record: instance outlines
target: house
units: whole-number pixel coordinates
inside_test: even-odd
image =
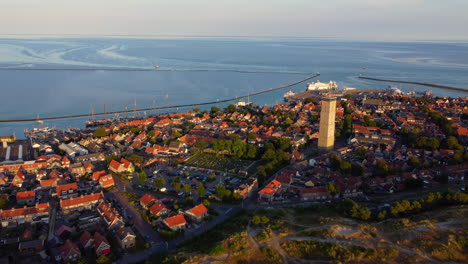
[[[94,168],[94,165],[89,162],[86,162],[83,166],[85,170],[86,173],[92,173]]]
[[[92,235],[86,230],[81,234],[81,235],[79,239],[80,241],[81,246],[86,250],[92,248],[94,245],[94,240]]]
[[[282,190],[282,186],[280,182],[276,180],[272,180],[271,182],[266,185],[263,189],[258,192],[259,196],[259,200],[264,200],[268,202],[271,202],[273,199],[274,195],[278,193]]]
[[[184,144],[183,142],[177,141],[171,141],[169,145],[169,150],[170,152],[174,152],[178,153],[185,152],[185,149],[183,148]]]
[[[109,169],[114,172],[118,173],[129,172],[133,172],[134,170],[134,165],[129,161],[123,158],[122,157],[120,162],[114,160],[113,159],[109,165]]]
[[[187,216],[194,221],[198,223],[200,223],[203,219],[205,217],[208,215],[208,209],[202,204],[200,204],[196,206],[186,211],[185,210],[185,215]]]
[[[133,248],[136,244],[136,236],[132,229],[129,227],[124,227],[126,228],[121,228],[116,231],[116,237],[119,244],[123,249]]]
[[[17,192],[16,195],[17,204],[20,205],[26,205],[31,206],[35,204],[35,191],[33,190],[31,191],[29,191]]]
[[[163,220],[163,222],[167,227],[173,231],[181,230],[185,228],[186,224],[186,221],[183,215],[184,214],[177,214],[177,215],[169,217]]]
[[[67,214],[72,213],[77,211],[81,211],[85,209],[90,209],[96,205],[96,204],[104,199],[103,193],[101,192],[99,193],[94,193],[89,195],[85,195],[77,197],[73,197],[69,199],[64,200],[60,200],[60,207],[61,207],[64,214]]]
[[[38,239],[40,240],[35,240],[20,242],[19,245],[18,249],[20,254],[28,254],[37,253],[43,250],[44,248],[44,240],[42,239]]]
[[[314,187],[310,188],[304,188],[300,190],[300,197],[302,201],[306,201],[323,200],[330,199],[330,195],[325,187]]]
[[[24,173],[20,170],[18,170],[15,175],[12,181],[12,185],[16,186],[21,188],[26,178],[25,177]]]
[[[78,260],[80,257],[81,259],[81,251],[80,251],[78,246],[74,243],[69,240],[66,240],[66,241],[63,245],[58,248],[60,250],[62,258],[64,261],[65,262],[70,262]]]
[[[67,199],[78,196],[78,186],[76,182],[67,184],[62,185],[58,185],[56,188],[56,190],[57,196],[61,199]]]
[[[56,235],[62,239],[66,239],[70,236],[73,231],[73,230],[70,224],[65,222],[61,222],[61,223],[56,224],[56,227],[58,227],[56,231]]]
[[[238,188],[234,190],[234,193],[240,194],[243,199],[245,199],[251,196],[251,194],[255,192],[258,188],[258,182],[256,178],[249,177],[251,178],[246,179]]]
[[[4,185],[8,183],[9,183],[9,177],[2,172],[0,172],[0,185]]]
[[[107,203],[103,201],[97,206],[96,210],[99,214],[102,220],[105,224],[108,229],[111,230],[115,230],[125,225],[123,218],[116,209],[112,207],[110,203]]]
[[[102,153],[91,153],[93,154],[89,154],[76,157],[75,160],[76,162],[95,161],[104,161],[105,159],[105,155]]]
[[[97,256],[105,255],[110,253],[111,247],[109,243],[105,237],[98,232],[95,232],[93,238],[93,242],[95,251]]]
[[[82,163],[77,163],[70,165],[69,169],[71,173],[78,176],[82,176],[86,174],[86,170]]]
[[[162,216],[166,215],[170,213],[170,210],[167,209],[164,204],[160,203],[154,203],[149,209],[150,212],[154,215],[158,216]]]
[[[147,193],[141,197],[140,200],[140,204],[144,209],[148,209],[148,205],[153,202],[158,201],[160,201],[154,195]]]
[[[65,157],[62,158],[61,163],[62,167],[67,168],[70,166],[71,162],[69,158],[65,156]]]
[[[37,221],[39,218],[42,221],[47,223],[49,219],[48,217],[50,212],[50,207],[48,203],[44,203],[40,204],[36,204],[35,206],[19,208],[15,208],[7,210],[0,210],[0,219],[4,228],[10,224],[21,224],[26,222],[30,222]]]
[[[101,176],[99,179],[99,183],[102,188],[109,188],[115,185],[115,182],[112,174],[108,174],[108,175]]]

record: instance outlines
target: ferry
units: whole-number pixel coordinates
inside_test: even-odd
[[[401,91],[398,87],[390,85],[387,89],[387,90],[397,94],[404,94],[403,91]]]

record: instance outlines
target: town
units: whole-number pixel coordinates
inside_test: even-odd
[[[15,136],[1,136],[3,145],[0,151],[0,263],[131,263],[141,261],[155,253],[172,251],[189,240],[211,229],[243,210],[266,209],[311,204],[359,203],[362,207],[350,216],[364,221],[374,216],[383,219],[391,213],[390,204],[395,201],[420,199],[423,194],[445,190],[466,195],[468,164],[468,98],[435,97],[429,94],[419,96],[395,90],[337,90],[333,81],[324,89],[311,89],[299,94],[288,94],[283,103],[272,106],[259,106],[249,102],[240,101],[223,108],[216,106],[204,110],[197,108],[184,112],[108,122],[99,127],[63,130],[40,128],[28,132],[26,140],[17,140]]]

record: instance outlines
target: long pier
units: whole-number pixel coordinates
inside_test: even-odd
[[[372,80],[375,81],[386,82],[399,83],[412,84],[425,86],[437,88],[455,90],[464,92],[468,92],[468,89],[466,88],[462,88],[450,86],[436,84],[428,83],[417,82],[411,81],[406,81],[392,80],[373,78],[369,77],[359,76],[360,79]]]
[[[167,109],[181,108],[188,107],[192,107],[208,105],[214,105],[219,103],[223,103],[227,102],[236,101],[240,99],[256,96],[263,94],[270,93],[278,90],[290,88],[291,87],[305,82],[320,76],[318,73],[315,75],[291,84],[258,92],[254,93],[233,98],[226,99],[208,102],[201,103],[189,104],[178,105],[157,107],[147,108],[142,109],[130,110],[115,111],[103,113],[96,113],[93,115],[98,115],[115,114],[137,112],[156,110]],[[91,114],[77,114],[73,115],[50,117],[45,117],[39,119],[41,120],[47,120],[68,119],[72,118],[87,117]],[[37,121],[39,118],[23,118],[25,119],[20,119],[0,120],[0,123],[15,122],[30,122]]]
[[[240,70],[218,69],[174,69],[166,68],[162,69],[144,68],[34,68],[12,67],[0,67],[0,71],[81,71],[85,72],[90,71],[103,71],[126,72],[232,72],[236,73],[259,74],[302,74],[304,75],[309,73],[299,72],[291,72],[283,71],[285,72],[277,71],[248,71]]]

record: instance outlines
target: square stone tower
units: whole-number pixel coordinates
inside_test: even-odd
[[[318,148],[324,150],[329,150],[333,149],[335,137],[335,126],[336,104],[336,96],[328,95],[322,99],[321,111],[320,118],[320,123],[318,144]]]

